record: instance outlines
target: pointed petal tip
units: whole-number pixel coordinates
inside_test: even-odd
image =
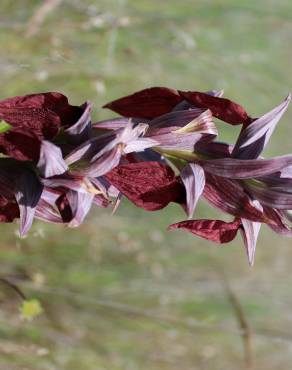
[[[177,229],[176,224],[170,224],[172,225],[168,225],[168,228],[167,226],[166,231],[172,231],[176,229],[176,227]]]
[[[18,235],[20,239],[25,239],[27,236],[28,230],[26,230],[22,229],[21,224],[18,231],[18,234],[20,235]]]

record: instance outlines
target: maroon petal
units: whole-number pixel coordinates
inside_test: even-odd
[[[284,187],[266,187],[264,183],[246,182],[245,185],[249,192],[255,199],[259,200],[262,204],[266,206],[283,210],[288,210],[292,209],[292,190],[290,186],[290,188]]]
[[[220,90],[211,90],[206,92],[206,94],[216,97],[222,97],[224,94],[224,90],[222,89]]]
[[[180,175],[186,189],[187,209],[188,218],[192,218],[197,203],[199,199],[203,192],[205,184],[205,179],[204,170],[199,165],[193,164],[189,164],[182,170]]]
[[[22,161],[33,160],[31,161],[38,162],[39,158],[41,143],[40,139],[32,132],[26,130],[21,128],[14,128],[0,135],[0,152],[1,152],[15,159]]]
[[[169,230],[182,229],[192,233],[203,238],[211,241],[217,243],[227,243],[233,240],[236,236],[238,230],[241,226],[241,221],[238,219],[236,219],[232,222],[226,222],[219,220],[213,220],[202,219],[198,220],[193,220],[183,221],[169,226]]]
[[[130,95],[111,102],[105,105],[104,108],[107,108],[124,116],[129,117],[136,117],[150,119],[154,118],[169,112],[179,103],[182,99],[176,90],[163,87],[153,87],[143,90],[142,90]]]
[[[116,188],[136,205],[147,210],[152,211],[163,208],[170,202],[177,202],[181,203],[185,197],[185,191],[183,186],[176,178],[172,169],[168,166],[158,162],[140,162],[124,165],[120,165],[106,175],[105,178]]]
[[[273,209],[274,208],[264,206],[264,210],[267,215],[273,220],[273,223],[269,224],[268,226],[275,232],[281,235],[292,237],[291,215],[289,214],[285,211]]]
[[[268,219],[263,212],[254,206],[251,199],[246,192],[243,185],[238,181],[216,176],[206,173],[206,183],[203,195],[206,200],[212,205],[222,211],[239,218],[239,217],[251,220],[251,221],[268,222]]]
[[[194,147],[195,152],[205,155],[208,157],[215,158],[226,158],[230,157],[233,149],[233,145],[227,143],[215,141],[211,142],[199,141],[199,142],[195,144],[195,149]]]
[[[190,92],[179,91],[180,96],[191,103],[196,107],[210,109],[213,115],[221,120],[234,125],[241,124],[248,124],[252,121],[246,112],[243,107],[232,101],[227,99],[214,96],[204,93],[200,92],[196,92],[188,91]]]
[[[73,215],[72,210],[65,192],[62,192],[56,201],[56,206],[57,206],[60,213],[63,221],[64,223],[68,223],[73,219]]]
[[[15,127],[19,127],[23,129],[33,130],[34,134],[41,138],[51,139],[57,134],[61,126],[71,126],[78,120],[82,113],[82,109],[79,107],[69,105],[67,97],[57,92],[50,92],[46,93],[34,94],[11,98],[0,101],[0,118]]]
[[[281,156],[268,159],[254,159],[248,160],[231,158],[227,158],[206,160],[201,160],[197,162],[204,168],[204,170],[218,176],[237,179],[254,178],[259,177],[277,172],[290,165],[292,165],[292,155],[285,156]]]

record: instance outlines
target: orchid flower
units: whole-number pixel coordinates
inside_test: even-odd
[[[137,206],[148,211],[154,211],[164,208],[171,202],[179,204],[187,214],[188,219],[168,226],[170,230],[181,229],[217,243],[228,243],[241,233],[250,265],[254,263],[256,245],[261,225],[266,224],[277,233],[292,236],[292,154],[265,159],[261,155],[278,123],[290,104],[290,95],[278,106],[260,118],[252,118],[241,105],[222,97],[223,92],[214,90],[204,92],[176,90],[163,87],[152,87],[108,103],[105,107],[119,113],[120,117],[92,123],[91,117],[92,103],[86,102],[80,106],[72,106],[64,95],[54,92],[21,96],[0,101],[0,151],[4,157],[0,159],[0,222],[11,222],[15,219],[20,218],[20,235],[26,235],[35,217],[46,222],[63,223],[70,227],[78,227],[84,220],[92,206],[107,207],[112,203],[115,211],[124,195]],[[230,222],[220,220],[192,219],[198,202],[201,198],[233,218]],[[215,141],[218,135],[214,117],[231,125],[243,125],[236,143],[232,144]]]
[[[292,156],[290,155],[268,159],[258,158],[264,148],[277,124],[287,108],[290,100],[289,95],[284,102],[268,113],[258,119],[252,119],[243,108],[235,103],[217,96],[194,92],[185,92],[162,88],[153,88],[139,92],[106,105],[106,107],[126,116],[152,118],[151,122],[156,121],[161,122],[161,117],[175,115],[178,109],[184,108],[188,112],[201,108],[206,108],[211,111],[214,116],[230,124],[244,124],[235,146],[209,141],[198,141],[187,147],[186,139],[184,148],[179,145],[177,140],[174,146],[160,148],[159,153],[166,156],[181,172],[181,177],[186,189],[186,207],[189,218],[194,211],[197,202],[202,194],[213,206],[236,217],[231,225],[220,221],[197,220],[185,221],[172,225],[171,229],[182,228],[201,236],[217,242],[226,242],[232,240],[240,228],[250,264],[254,262],[255,247],[261,223],[267,223],[273,230],[290,235],[290,229],[287,223],[287,216],[282,210],[292,209],[292,194],[291,190],[292,176],[286,176],[287,172],[291,175]]]
[[[287,108],[290,100],[289,95],[284,102],[270,112],[255,120],[248,126],[243,128],[235,145],[230,155],[223,158],[209,159],[193,158],[194,162],[206,171],[206,187],[204,191],[205,198],[213,205],[223,211],[240,218],[241,223],[235,222],[241,228],[250,264],[254,264],[255,245],[261,223],[266,223],[276,231],[291,231],[285,222],[285,216],[282,212],[281,217],[275,217],[275,211],[292,209],[291,189],[292,179],[281,177],[281,172],[290,167],[292,159],[291,155],[269,159],[258,158],[262,150],[266,145],[276,125]],[[172,229],[182,227],[200,235],[202,224],[198,221],[193,223],[180,223],[173,225]],[[212,240],[212,232],[204,235]],[[212,228],[216,235],[216,224],[212,224]],[[218,228],[224,230],[225,226],[219,223]],[[193,182],[201,181],[194,176]],[[195,191],[194,185],[189,192]]]

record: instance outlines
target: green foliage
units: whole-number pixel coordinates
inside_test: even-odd
[[[5,132],[9,130],[11,127],[11,125],[2,120],[2,122],[0,119],[0,134]]]

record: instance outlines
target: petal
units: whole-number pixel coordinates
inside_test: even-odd
[[[63,223],[63,220],[58,211],[50,204],[43,199],[40,199],[40,200],[36,209],[35,214],[35,218],[46,222],[57,223]]]
[[[201,111],[190,110],[188,111],[181,111],[168,113],[154,120],[149,123],[149,128],[146,133],[146,136],[151,138],[158,142],[160,149],[167,150],[175,149],[180,150],[193,151],[195,144],[202,139],[210,141],[218,134],[217,129],[212,120],[211,112],[207,110],[203,112]]]
[[[290,215],[285,211],[277,210],[270,207],[268,207],[264,206],[265,213],[266,213],[273,221],[274,222],[268,225],[272,230],[281,235],[292,237],[291,215]]]
[[[90,209],[94,199],[94,194],[84,193],[69,190],[66,195],[70,206],[72,211],[72,215],[73,217],[69,224],[69,227],[78,227],[84,220]]]
[[[170,225],[168,229],[171,230],[178,229],[182,229],[192,233],[203,238],[211,241],[217,243],[227,243],[233,240],[236,236],[237,232],[241,225],[241,221],[238,219],[236,219],[232,222],[226,222],[219,220],[213,220],[201,219],[199,220],[189,220]]]
[[[62,191],[60,195],[57,199],[56,202],[56,206],[57,206],[62,219],[63,223],[69,223],[73,218],[73,212],[71,206],[67,197],[67,193],[64,191]]]
[[[88,102],[86,102],[82,107],[84,110],[81,116],[77,121],[77,122],[72,125],[65,130],[65,132],[68,136],[71,143],[78,144],[79,144],[89,139],[91,128],[91,117],[92,103]]]
[[[285,156],[281,156],[268,159],[253,159],[249,160],[230,158],[226,158],[210,160],[201,160],[197,162],[203,167],[205,171],[212,173],[212,174],[224,177],[237,179],[254,178],[273,173],[279,171],[288,166],[292,164],[292,155]]]
[[[149,129],[147,131],[146,136],[153,136],[154,134],[170,132],[177,129],[185,127],[187,124],[191,128],[195,127],[192,131],[198,131],[196,127],[199,127],[206,122],[209,123],[209,122],[213,123],[212,120],[212,116],[208,110],[198,109],[191,109],[188,110],[173,111],[160,116],[148,122]],[[161,131],[164,127],[168,130]]]
[[[45,93],[35,94],[14,97],[0,101],[0,117],[13,126],[33,130],[35,135],[41,138],[50,139],[57,135],[61,126],[71,126],[78,120],[82,113],[82,109],[79,107],[70,105],[66,96],[57,92],[49,92]]]
[[[130,95],[111,102],[105,105],[104,108],[107,108],[124,116],[129,117],[138,117],[142,118],[151,119],[157,117],[170,111],[182,100],[180,96],[176,90],[163,87],[154,87],[142,90]]]
[[[172,132],[184,134],[187,133],[194,132],[202,134],[208,134],[216,136],[218,135],[218,131],[213,121],[213,119],[212,114],[210,110],[205,110],[207,111],[202,112],[199,116],[195,118],[186,125]]]
[[[157,152],[151,149],[146,149],[142,152],[137,152],[139,153],[134,152],[127,155],[126,158],[130,163],[141,162],[152,162],[156,161],[165,163],[165,161],[162,155]]]
[[[206,92],[206,94],[217,97],[222,97],[224,94],[224,90],[222,89],[220,90],[211,90]]]
[[[248,126],[243,129],[240,134],[233,151],[232,156],[236,158],[247,159],[253,159],[258,157],[267,144],[277,124],[287,109],[291,99],[291,95],[287,95],[289,96],[278,106],[271,111],[259,118],[254,121]]]
[[[121,117],[123,118],[117,118],[101,121],[94,123],[92,127],[95,129],[112,130],[116,130],[124,128],[128,123],[128,118],[127,118]],[[141,121],[133,119],[133,122],[138,123]],[[149,121],[147,120],[146,119],[147,122],[146,123]]]
[[[192,104],[186,100],[183,100],[175,106],[172,111],[183,110],[193,109],[195,108],[193,104]],[[217,97],[222,97],[224,93],[224,90],[209,90],[211,91],[207,91],[206,94]]]
[[[271,188],[266,187],[264,183],[259,183],[252,181],[254,182],[245,182],[245,186],[249,192],[254,198],[258,200],[264,205],[270,207],[284,210],[288,210],[292,209],[292,191],[291,187],[289,191],[282,187],[269,187]]]
[[[20,235],[23,236],[27,233],[30,228],[32,224],[35,212],[37,205],[42,193],[43,187],[34,173],[30,171],[24,171],[18,175],[16,186],[16,190],[15,197],[19,206],[20,214]]]
[[[245,219],[241,219],[242,225],[242,229],[240,230],[243,238],[250,266],[253,266],[254,262],[256,246],[257,240],[261,225],[261,223],[257,222],[253,222]]]
[[[50,188],[57,188],[61,187],[63,188],[86,193],[90,192],[96,194],[103,193],[107,192],[105,190],[101,189],[95,184],[98,181],[95,179],[89,179],[83,176],[76,176],[67,173],[61,176],[57,176],[46,179],[42,179],[42,183],[46,186]]]
[[[182,151],[193,152],[195,144],[196,144],[205,137],[204,136],[204,135],[196,133],[190,133],[182,135],[183,134],[167,133],[166,134],[156,135],[152,137],[155,141],[157,143],[156,146],[158,148],[162,151],[173,150]]]
[[[211,142],[200,141],[195,144],[195,149],[194,147],[195,152],[205,155],[208,157],[209,156],[212,158],[222,158],[230,157],[233,149],[233,145],[227,143],[215,141]]]
[[[46,178],[62,174],[68,170],[68,166],[64,160],[62,154],[61,149],[52,143],[44,140],[41,145],[40,156],[37,166],[43,176]]]
[[[98,137],[94,137],[79,146],[66,156],[65,161],[69,166],[76,162],[81,161],[79,160],[85,161],[89,161],[100,156],[106,152],[112,149],[117,143],[117,132],[110,132],[103,135],[99,135]]]
[[[100,207],[107,208],[109,205],[110,203],[111,202],[102,195],[100,193],[99,195],[95,195],[93,199],[93,203],[98,206]]]
[[[90,164],[86,165],[84,168],[80,168],[76,170],[72,170],[73,175],[75,173],[80,175],[92,177],[99,177],[104,175],[110,171],[117,166],[120,162],[121,156],[124,148],[120,145],[115,146],[115,147],[96,159],[92,160]]]
[[[234,125],[243,123],[247,125],[251,122],[250,118],[246,112],[243,107],[232,101],[227,99],[214,96],[204,93],[200,92],[196,92],[188,91],[190,92],[179,91],[179,93],[183,99],[185,99],[191,103],[196,107],[210,109],[213,115],[221,120]]]
[[[199,165],[193,164],[188,164],[181,172],[180,176],[184,184],[186,189],[187,207],[187,213],[189,218],[192,218],[197,203],[199,199],[203,192],[205,185],[205,179],[204,170]]]
[[[148,138],[137,138],[139,139],[133,140],[128,144],[125,147],[123,151],[126,155],[127,154],[134,152],[142,152],[146,149],[156,146],[159,144],[156,140]]]
[[[266,222],[268,221],[264,213],[255,206],[245,190],[243,185],[238,181],[224,178],[205,173],[206,179],[206,183],[203,195],[206,200],[212,205],[222,211],[239,218],[239,217],[251,220],[251,221]]]
[[[172,169],[168,166],[158,162],[140,162],[124,165],[120,165],[106,175],[105,178],[124,195],[136,205],[147,210],[152,211],[164,208],[170,202],[183,202],[185,197],[185,191],[183,186],[176,178]]]
[[[31,160],[37,162],[39,159],[41,143],[40,139],[33,133],[24,129],[20,128],[14,128],[0,135],[0,152],[18,160],[23,161]]]

